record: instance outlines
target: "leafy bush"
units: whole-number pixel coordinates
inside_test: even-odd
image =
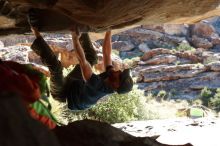
[[[136,89],[135,89],[129,93],[125,94],[115,94],[108,96],[108,97],[107,101],[99,103],[89,110],[88,111],[88,115],[91,116],[91,115],[97,120],[104,121],[110,123],[124,122],[133,120],[137,120],[145,118],[144,106],[144,104],[146,100],[144,96],[142,95],[144,95],[143,91]]]
[[[209,105],[209,101],[212,96],[213,95],[211,90],[209,90],[206,86],[203,90],[202,88],[201,94],[200,94],[202,102],[204,106],[208,106]]]
[[[181,43],[180,43],[178,47],[175,49],[178,51],[193,51],[196,49],[194,48],[187,43],[183,42]]]
[[[205,106],[216,110],[217,112],[220,111],[220,89],[219,87],[216,91],[212,91],[208,89],[207,88],[206,86],[201,92],[201,96],[202,104]]]
[[[216,91],[215,95],[213,96],[215,97],[210,98],[209,105],[209,106],[219,112],[220,110],[220,89],[219,87]]]
[[[161,101],[166,99],[167,98],[167,94],[165,90],[161,90],[157,95],[156,97],[157,101],[161,102]]]
[[[150,94],[146,96],[144,96],[144,92],[134,87],[133,91],[129,92],[131,93],[124,94],[118,95],[120,94],[113,94],[106,97],[105,97],[95,105],[91,108],[86,110],[80,111],[73,111],[69,110],[65,107],[63,107],[59,110],[57,110],[53,113],[57,116],[61,123],[66,123],[65,118],[68,122],[72,122],[77,120],[88,119],[96,120],[106,122],[111,124],[115,123],[131,121],[137,120],[141,120],[156,119],[160,118],[159,114],[160,110],[156,107],[154,107],[155,103],[154,97]],[[55,105],[55,103],[52,104]]]

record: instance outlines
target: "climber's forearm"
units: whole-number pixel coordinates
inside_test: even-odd
[[[84,80],[86,81],[90,79],[92,75],[92,68],[88,61],[86,59],[85,54],[81,45],[79,41],[79,37],[74,33],[72,33],[72,36],[74,47],[76,50],[77,58],[78,58],[82,73]]]
[[[102,48],[103,54],[103,58],[104,66],[106,67],[110,65],[112,65],[111,50],[112,52],[111,39],[111,31],[107,31],[109,32],[106,32],[103,44],[103,50]]]

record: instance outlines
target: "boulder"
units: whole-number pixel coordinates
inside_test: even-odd
[[[186,41],[186,36],[176,36],[168,34],[164,32],[164,33],[159,32],[150,28],[146,28],[143,26],[138,26],[140,27],[133,28],[118,34],[117,33],[118,39],[118,40],[114,42],[113,40],[113,46],[121,41],[124,42],[131,42],[125,44],[130,44],[130,43],[134,45],[134,47],[128,47],[131,48],[140,48],[144,49],[144,44],[146,44],[150,49],[159,48],[167,48],[172,49],[177,47],[181,42]],[[162,25],[161,27],[163,28]],[[120,47],[119,45],[118,48]],[[116,36],[115,34],[114,36]]]
[[[163,27],[165,33],[170,35],[177,36],[181,36],[179,37],[183,36],[187,36],[189,32],[188,27],[188,26],[186,23],[185,25],[181,24],[164,24]]]
[[[214,45],[219,45],[220,43],[220,38],[218,37],[211,37],[211,43]]]
[[[208,51],[204,51],[202,54],[203,64],[206,64],[218,61],[220,60],[220,54],[218,53],[216,53]]]
[[[152,58],[157,55],[164,54],[170,54],[174,53],[170,50],[162,48],[156,48],[158,49],[154,49],[145,53],[141,58],[142,61],[145,61]]]
[[[148,65],[152,65],[167,64],[174,63],[177,59],[177,57],[173,55],[161,54],[163,55],[158,55],[150,59],[140,63],[138,64],[144,65],[142,64]]]
[[[211,25],[207,23],[202,23],[202,22],[200,23],[196,23],[196,24],[192,26],[191,34],[192,36],[194,35],[201,38],[211,38],[209,37],[214,36],[216,35],[215,32],[216,34],[215,28]]]
[[[150,50],[150,49],[146,43],[141,43],[138,47],[138,49],[144,53]]]
[[[204,38],[198,37],[195,35],[193,35],[192,38],[191,43],[192,41],[193,46],[197,47],[195,48],[200,48],[209,49],[213,47],[213,45],[209,40]]]
[[[214,62],[207,64],[207,67],[211,68],[210,69],[210,70],[218,72],[220,72],[220,61],[216,61],[218,62]]]
[[[133,49],[134,47],[134,46],[131,42],[127,41],[115,41],[117,42],[113,42],[112,45],[112,49],[115,49],[119,51],[129,51]]]

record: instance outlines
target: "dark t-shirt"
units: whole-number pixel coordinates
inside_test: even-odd
[[[72,79],[66,82],[68,83],[64,86],[63,95],[64,96],[67,98],[68,102],[68,108],[70,108],[72,110],[81,110],[86,109],[97,103],[98,100],[108,94],[110,94],[114,92],[114,90],[105,84],[105,83],[101,73],[101,75],[92,74],[91,78],[86,82],[84,80],[78,79]]]

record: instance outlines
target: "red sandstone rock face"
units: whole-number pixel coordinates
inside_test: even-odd
[[[27,10],[31,7],[37,7],[43,9],[41,13],[42,30],[47,31],[57,31],[68,30],[71,25],[78,23],[83,24],[84,31],[100,31],[105,30],[110,28],[114,29],[116,28],[120,28],[140,22],[139,24],[148,24],[171,23],[193,23],[198,21],[215,15],[219,15],[220,10],[219,6],[220,0],[186,0],[182,1],[176,0],[134,0],[136,1],[119,0],[60,0],[54,4],[50,5],[45,4],[40,1],[28,0],[8,0],[9,4],[3,6],[8,9],[3,12],[6,17],[0,16],[0,26],[1,34],[18,33],[23,33],[29,31],[26,16]],[[10,12],[13,12],[13,16]]]

